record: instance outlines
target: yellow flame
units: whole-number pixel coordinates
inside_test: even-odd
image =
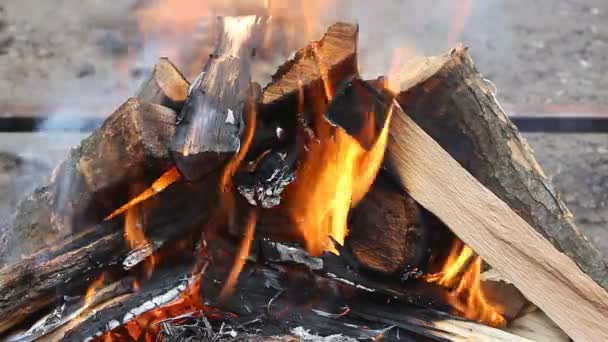
[[[137,249],[149,246],[149,242],[145,236],[144,229],[136,207],[132,207],[127,210],[125,217],[124,228],[125,237],[131,249]],[[157,262],[155,255],[149,255],[144,262],[144,269],[147,280],[151,277]],[[135,285],[138,287],[139,284]]]
[[[506,320],[499,310],[489,304],[485,297],[481,287],[481,281],[480,276],[482,263],[480,257],[476,255],[469,247],[463,244],[460,240],[456,239],[444,264],[441,271],[439,273],[427,276],[426,280],[440,285],[449,289],[447,299],[449,303],[455,310],[457,314],[465,318],[481,322],[496,327],[502,327],[506,325]]]
[[[85,307],[90,305],[92,303],[96,293],[105,286],[106,275],[104,271],[99,277],[95,279],[87,289],[85,295]]]
[[[257,217],[257,212],[255,209],[251,209],[247,221],[245,228],[245,234],[242,239],[230,273],[219,295],[220,301],[224,300],[234,292],[234,288],[240,274],[246,262],[246,260],[250,253],[251,245],[253,241]]]
[[[309,139],[304,147],[294,182],[287,187],[283,202],[301,236],[307,251],[313,255],[319,255],[325,250],[337,252],[331,241],[329,236],[342,246],[348,233],[347,222],[349,210],[360,201],[370,188],[381,166],[388,137],[388,131],[392,110],[390,110],[380,134],[370,150],[363,148],[359,142],[340,128],[333,126],[319,113],[315,119],[314,126],[314,136]],[[373,113],[369,113],[366,122],[369,127],[362,129],[363,138],[371,138],[374,134],[376,125]],[[298,104],[302,103],[302,90]],[[325,92],[331,89],[325,88]]]

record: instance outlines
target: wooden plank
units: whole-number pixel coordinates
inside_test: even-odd
[[[478,253],[484,260],[497,269],[575,341],[608,341],[608,332],[604,327],[608,321],[608,294],[596,283],[579,269],[573,261],[560,252],[504,203],[463,168],[409,117],[401,109],[397,103],[393,103],[394,112],[387,153],[391,170],[401,184],[415,200],[437,216],[453,230],[455,234]]]

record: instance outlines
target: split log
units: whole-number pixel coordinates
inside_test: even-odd
[[[220,167],[240,149],[240,137],[245,125],[243,111],[251,79],[251,65],[258,42],[262,34],[262,19],[257,16],[246,16],[244,17],[226,17],[218,19],[222,28],[214,51],[202,72],[193,83],[187,100],[179,116],[179,121],[171,148],[175,162],[181,174],[189,180],[197,180]]]
[[[574,224],[572,215],[555,191],[533,155],[531,149],[496,100],[494,88],[476,69],[465,48],[458,48],[445,55],[413,61],[404,67],[403,82],[396,100],[415,122],[481,183],[507,204],[520,216],[553,244],[556,248],[570,257],[588,275],[604,288],[608,290],[608,268],[606,260]]]
[[[358,74],[358,66],[356,57],[358,37],[358,26],[347,23],[338,23],[331,26],[321,39],[296,52],[294,58],[281,66],[272,77],[271,81],[264,89],[262,100],[262,116],[280,116],[284,113],[279,108],[297,108],[297,98],[299,90],[303,89],[305,93],[323,94],[325,86],[335,90],[342,81]],[[264,107],[272,108],[272,110],[264,110]]]
[[[2,238],[0,249],[1,264],[7,264],[53,243],[60,237],[78,233],[97,223],[106,215],[127,200],[127,189],[130,184],[150,182],[171,166],[172,162],[169,154],[168,147],[174,133],[176,116],[173,110],[159,105],[142,102],[136,99],[130,99],[113,113],[97,131],[83,141],[55,171],[48,185],[38,189],[30,196],[20,203],[14,222]]]
[[[163,105],[179,112],[183,106],[187,98],[188,94],[189,83],[185,78],[169,59],[165,58],[161,58],[155,66],[152,73],[147,81],[143,83],[139,92],[138,99],[148,102]]]
[[[393,118],[389,139],[387,154],[389,168],[399,182],[415,200],[438,217],[462,240],[510,281],[572,338],[577,341],[608,341],[605,323],[608,319],[608,293],[579,268],[572,260],[558,250],[504,202],[486,188],[461,166],[410,118],[403,112],[398,104],[393,102]]]

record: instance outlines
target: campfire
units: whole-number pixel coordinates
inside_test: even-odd
[[[24,230],[43,225],[54,231],[71,232],[48,247],[0,270],[0,333],[9,341],[352,341],[470,341],[603,341],[608,340],[604,327],[608,317],[608,272],[598,253],[577,230],[566,207],[553,192],[532,153],[496,100],[493,86],[479,74],[465,48],[460,46],[441,56],[412,59],[390,68],[391,74],[363,80],[358,66],[358,26],[350,23],[332,24],[323,36],[297,51],[262,88],[252,76],[274,36],[267,17],[251,15],[218,18],[212,25],[215,46],[201,72],[190,83],[168,59],[161,59],[139,92],[116,110],[96,132],[82,142],[56,171],[49,183],[22,202],[14,225]]]

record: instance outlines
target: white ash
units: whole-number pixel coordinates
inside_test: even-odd
[[[376,290],[359,284],[355,284],[355,283],[349,280],[341,278],[332,273],[327,273],[326,276],[333,279],[346,284],[352,286],[356,288],[370,292],[375,292]]]
[[[158,249],[160,244],[153,244],[147,243],[143,245],[134,249],[127,255],[123,261],[123,267],[125,270],[129,270],[136,266],[154,253],[154,251]]]
[[[300,338],[302,342],[357,342],[357,339],[356,339],[339,334],[332,335],[323,337],[315,334],[312,334],[307,330],[300,326],[290,330],[291,334]]]

